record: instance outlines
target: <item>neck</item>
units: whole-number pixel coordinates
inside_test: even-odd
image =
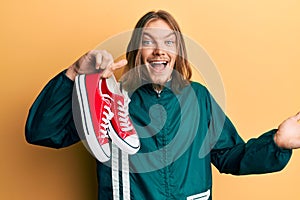
[[[152,85],[153,89],[157,92],[159,92],[163,90],[164,86],[159,84],[155,84],[153,83]]]

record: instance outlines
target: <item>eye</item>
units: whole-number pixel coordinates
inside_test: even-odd
[[[155,43],[151,40],[143,40],[142,43],[143,46],[151,46]]]
[[[166,42],[165,40],[165,44],[168,46],[174,46],[175,42],[174,40],[167,40]]]

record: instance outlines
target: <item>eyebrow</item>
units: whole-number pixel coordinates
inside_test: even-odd
[[[152,38],[154,37],[149,33],[148,32],[144,32],[143,34],[143,38],[144,36],[148,36]],[[163,37],[166,38],[167,38],[173,35],[175,35],[176,36],[174,32],[172,32],[167,35]]]

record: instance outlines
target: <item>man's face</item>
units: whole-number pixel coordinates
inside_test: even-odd
[[[142,60],[146,67],[150,77],[153,83],[164,85],[163,84],[170,80],[171,76],[173,70],[177,55],[177,42],[175,33],[165,21],[159,19],[148,23],[143,32],[142,39],[142,48],[141,50]]]

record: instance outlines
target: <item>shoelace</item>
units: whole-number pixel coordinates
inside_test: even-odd
[[[129,119],[128,107],[126,103],[126,105],[123,105],[121,101],[117,101],[118,107],[119,112],[118,113],[120,123],[121,121],[120,126],[122,127],[121,130],[125,132],[127,132],[133,129],[133,127],[130,122]]]
[[[102,117],[102,121],[99,126],[103,128],[100,128],[100,132],[102,133],[100,137],[103,138],[108,138],[107,129],[108,129],[110,120],[112,119],[114,115],[109,106],[105,105],[104,106],[105,111],[104,109],[103,113],[104,117]],[[111,99],[112,98],[108,95],[103,95],[103,99],[104,101],[108,101],[104,97]]]

